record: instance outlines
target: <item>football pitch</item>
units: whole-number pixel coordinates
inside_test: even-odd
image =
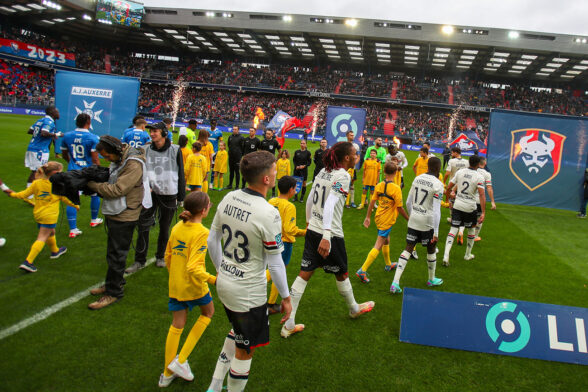
[[[94,300],[89,294],[37,323],[13,329],[8,337],[2,332],[24,320],[38,318],[59,303],[104,280],[106,269],[106,235],[104,226],[89,229],[89,198],[83,197],[77,224],[84,234],[71,240],[63,205],[56,230],[58,246],[68,246],[68,252],[57,260],[51,260],[46,246],[34,262],[39,272],[29,275],[18,269],[38,233],[30,205],[0,194],[0,236],[8,239],[0,254],[0,391],[156,391],[164,360],[164,346],[172,315],[167,309],[168,272],[152,265],[127,278],[124,299],[100,311],[89,311],[86,305]],[[394,272],[386,272],[381,254],[369,270],[371,283],[363,285],[355,275],[376,240],[377,231],[373,222],[369,230],[362,226],[366,210],[345,209],[343,219],[351,280],[357,301],[375,300],[374,311],[356,320],[349,319],[346,304],[337,291],[334,277],[317,270],[301,299],[296,321],[307,325],[304,332],[286,339],[280,338],[279,316],[270,316],[271,345],[256,350],[246,391],[468,391],[477,390],[574,391],[587,390],[588,368],[584,366],[408,344],[399,342],[402,295],[390,295],[389,288]],[[499,204],[496,211],[488,210],[480,241],[474,247],[475,260],[463,261],[465,246],[453,245],[450,268],[441,267],[441,252],[436,273],[445,283],[434,290],[581,307],[588,306],[588,260],[586,240],[588,221],[576,219],[573,212]],[[189,358],[195,380],[191,383],[176,378],[168,390],[206,391],[225,337],[230,328],[214,287],[210,287],[217,313]],[[29,138],[26,132],[36,117],[0,114],[0,178],[16,192],[24,189],[29,172],[22,163]],[[418,247],[419,260],[410,260],[402,277],[401,287],[427,288],[426,249]],[[406,222],[400,217],[390,235],[390,253],[393,262],[405,246]],[[287,271],[290,285],[298,273],[304,240],[300,237],[295,244],[291,263]],[[450,210],[443,209],[438,246],[442,253],[449,226],[446,221]],[[190,313],[183,339],[199,315],[197,308]],[[405,197],[414,176],[410,167],[405,169]],[[304,227],[304,204],[297,204],[298,227]],[[150,258],[155,250],[157,228],[151,231]],[[209,191],[216,206],[226,192]],[[292,156],[299,144],[295,139],[285,141]],[[204,224],[209,228],[215,211],[214,207]],[[406,152],[411,167],[417,153]],[[214,274],[214,266],[207,260],[207,270]],[[134,252],[131,248],[127,264],[132,264]],[[312,153],[319,144],[308,143]],[[356,189],[355,202],[359,204],[360,192]]]

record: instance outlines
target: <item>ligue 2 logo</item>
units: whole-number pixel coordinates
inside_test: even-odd
[[[353,119],[351,114],[345,113],[336,116],[333,120],[331,124],[331,131],[334,138],[336,138],[337,142],[342,141],[347,141],[346,134],[349,130],[353,131],[356,136],[357,134],[358,126],[357,122]]]
[[[511,302],[501,302],[494,305],[488,312],[486,316],[486,329],[489,336],[495,343],[499,342],[498,350],[508,353],[514,353],[520,351],[526,347],[529,341],[531,333],[529,322],[526,316],[519,310],[515,317],[515,312],[517,305]],[[499,332],[496,325],[499,317],[501,318],[500,327],[502,333]],[[518,336],[513,340],[516,335],[517,328],[519,331]],[[515,323],[512,318],[518,323],[518,329]],[[504,313],[509,313],[502,317],[500,316]]]

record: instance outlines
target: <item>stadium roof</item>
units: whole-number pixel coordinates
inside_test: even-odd
[[[294,63],[355,65],[359,68],[368,66],[372,69],[414,73],[423,71],[454,75],[458,74],[559,82],[571,82],[583,84],[588,80],[588,48],[587,37],[467,26],[453,26],[397,21],[301,15],[293,15],[155,7],[147,7],[140,29],[95,22],[94,2],[81,0],[59,2],[63,9],[59,10],[28,0],[17,0],[0,7],[0,12],[16,21],[19,17],[24,22],[96,43],[98,36],[136,46],[142,51],[152,48],[150,53],[177,52],[211,58],[230,58],[241,57],[248,62],[280,61]]]

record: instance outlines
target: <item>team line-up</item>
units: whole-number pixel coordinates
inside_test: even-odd
[[[382,251],[386,271],[396,270],[389,292],[401,294],[400,280],[410,258],[418,258],[415,247],[419,243],[427,249],[428,287],[440,286],[444,281],[435,275],[441,206],[451,207],[450,229],[443,252],[443,266],[449,266],[451,248],[455,240],[463,242],[464,227],[468,229],[465,260],[473,259],[472,249],[485,218],[486,191],[495,209],[490,173],[485,168],[485,158],[475,155],[466,160],[461,158],[459,147],[453,149],[443,177],[441,161],[424,146],[413,166],[416,175],[404,204],[401,190],[404,185],[403,170],[408,164],[405,155],[392,144],[386,149],[378,137],[361,160],[353,132],[347,132],[348,142],[339,142],[328,148],[324,139],[312,158],[303,139],[293,157],[294,170],[292,174],[288,150],[283,150],[269,129],[260,142],[253,127],[248,138],[243,137],[236,126],[225,144],[214,122],[210,132],[200,129],[196,138],[196,121],[181,130],[178,145],[172,143],[169,120],[150,125],[139,115],[121,139],[110,136],[98,137],[90,132],[91,117],[83,112],[76,117],[76,130],[62,134],[54,127],[60,111],[48,106],[45,117],[35,122],[29,131],[33,135],[25,156],[25,166],[31,170],[27,189],[16,193],[0,182],[3,192],[34,205],[33,214],[40,231],[25,260],[19,267],[28,273],[37,271],[34,261],[45,245],[49,246],[52,258],[60,258],[68,249],[56,245],[55,232],[61,200],[68,205],[67,215],[72,239],[83,233],[76,227],[80,191],[91,196],[91,227],[104,223],[97,213],[101,207],[107,229],[107,271],[104,285],[90,291],[100,298],[87,306],[96,311],[117,302],[124,294],[124,273],[135,272],[145,266],[149,242],[149,231],[158,218],[159,228],[155,264],[169,270],[169,309],[174,316],[166,338],[164,370],[157,385],[167,387],[177,376],[192,382],[194,377],[187,359],[213,317],[214,307],[208,284],[213,284],[232,327],[224,342],[208,391],[221,392],[226,377],[228,391],[243,391],[246,385],[255,348],[269,344],[269,314],[282,313],[281,337],[287,338],[304,330],[306,326],[294,322],[301,298],[315,270],[319,268],[335,276],[337,289],[346,302],[351,319],[372,311],[376,303],[372,301],[357,303],[350,283],[342,220],[344,208],[354,207],[354,184],[359,166],[363,169],[363,190],[359,209],[368,207],[363,226],[370,227],[372,211],[378,232],[376,242],[356,275],[364,283],[370,283],[367,270]],[[407,220],[406,246],[395,264],[390,261],[389,234],[399,215]],[[305,238],[299,274],[289,288],[285,269],[290,262],[295,237]],[[201,224],[213,207],[208,196],[209,179],[213,189],[231,189],[218,205],[210,230]],[[179,341],[187,320],[187,315],[197,305],[201,313],[178,354]],[[63,174],[60,162],[49,161],[49,146],[55,140],[68,165],[68,171]],[[305,203],[306,229],[297,228],[293,199]],[[126,269],[127,256],[135,228],[138,232],[134,263]],[[315,167],[312,185],[305,202],[308,169],[314,160]],[[173,216],[180,205],[183,209],[180,222],[170,229]],[[215,267],[216,274],[206,272],[205,259],[207,252]],[[111,163],[108,169],[99,167],[99,155]],[[223,188],[223,176],[230,169],[229,186]],[[273,197],[267,202],[266,195],[271,189]],[[297,193],[297,181],[302,181],[302,188]],[[266,283],[271,280],[269,300]]]

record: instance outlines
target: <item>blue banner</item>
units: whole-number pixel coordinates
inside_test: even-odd
[[[401,318],[400,341],[410,343],[465,350],[588,365],[588,352],[586,336],[586,326],[588,322],[588,309],[584,308],[546,304],[417,289],[407,288],[404,292]]]
[[[513,204],[538,206],[578,211],[588,152],[588,119],[581,117],[564,116],[496,110],[491,112],[488,146],[488,165],[492,170],[495,201]]]
[[[466,151],[482,150],[486,149],[485,143],[481,141],[478,136],[474,131],[463,131],[450,143],[450,147],[459,147],[463,153]]]
[[[139,80],[135,78],[64,71],[58,70],[56,75],[55,90],[55,97],[56,105],[60,112],[60,118],[57,122],[57,128],[61,131],[67,131],[75,129],[75,119],[78,114],[84,112],[90,115],[92,119],[91,126],[92,132],[98,135],[108,134],[120,138],[124,130],[129,127],[136,112],[139,93]]]
[[[355,108],[332,106],[327,106],[327,116],[325,136],[329,147],[340,141],[347,141],[346,132],[352,130],[355,136],[355,142],[361,145],[360,137],[365,127],[366,109],[360,108]]]

